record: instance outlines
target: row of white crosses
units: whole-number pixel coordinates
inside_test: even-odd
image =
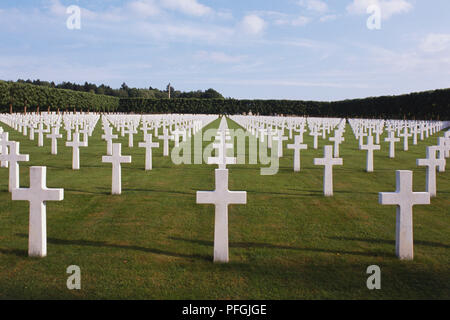
[[[8,141],[8,132],[2,132],[0,137],[1,141],[2,151],[9,148],[9,152],[3,152],[0,156],[0,161],[9,165],[9,191],[12,195],[12,200],[20,200],[29,202],[29,226],[28,255],[34,257],[45,257],[47,253],[46,214],[46,201],[62,201],[64,197],[64,193],[63,189],[49,189],[46,185],[46,167],[42,167],[34,166],[30,167],[30,188],[20,188],[19,181],[19,166],[18,162],[23,161],[29,161],[29,156],[19,154],[19,142],[12,141]]]
[[[219,168],[215,170],[215,191],[198,191],[196,195],[196,202],[199,204],[215,204],[214,246],[214,262],[219,263],[225,263],[229,262],[228,220],[228,206],[231,204],[247,204],[247,193],[244,191],[229,191],[228,186],[229,173],[225,165],[236,163],[235,158],[226,156],[226,150],[232,148],[232,143],[227,143],[227,137],[231,138],[226,132],[228,127],[225,117],[222,117],[219,127],[218,134],[216,137],[216,143],[214,148],[218,149],[219,156],[208,162],[210,164],[218,164]]]
[[[335,128],[334,133],[334,137],[330,137],[330,141],[334,142],[335,148],[333,154],[333,145],[328,145],[324,146],[324,158],[318,158],[314,159],[314,165],[324,166],[323,192],[325,196],[333,196],[333,166],[338,165],[343,165],[343,159],[339,157],[339,146],[344,140],[343,135],[346,123],[345,119],[313,118],[309,118],[305,121],[304,117],[298,120],[291,121],[288,126],[293,128],[294,132],[297,124],[299,126],[298,130],[299,134],[295,136],[293,144],[287,145],[287,149],[294,149],[294,171],[298,173],[301,169],[301,162],[300,151],[309,148],[303,141],[303,135],[306,121],[314,138],[314,146],[317,147],[317,141],[319,136],[326,137]],[[251,132],[259,132],[254,128],[259,128],[260,132],[263,126],[258,122],[266,123],[272,121],[271,117],[264,119],[266,117],[257,117],[257,119],[245,119],[253,117],[233,116],[232,119]],[[282,155],[283,141],[289,139],[283,135],[283,124],[281,129],[277,131],[277,142],[278,149],[277,153],[280,158]],[[268,136],[268,145],[271,138]],[[261,141],[263,136],[260,136]]]
[[[38,257],[45,257],[47,253],[46,208],[46,201],[62,201],[64,198],[64,189],[49,189],[46,185],[46,167],[30,167],[30,188],[20,188],[19,183],[19,167],[18,162],[23,161],[29,161],[29,156],[19,154],[19,142],[12,141],[8,141],[9,134],[0,127],[0,160],[3,166],[9,167],[9,190],[12,194],[12,200],[18,200],[29,201],[30,205],[29,215],[29,241],[28,252],[29,256]],[[79,169],[79,153],[78,148],[81,146],[87,146],[87,137],[82,143],[79,139],[79,133],[78,128],[80,124],[85,129],[84,134],[91,134],[99,117],[97,114],[94,120],[88,124],[84,122],[79,123],[79,115],[70,115],[69,119],[65,119],[66,129],[70,130],[75,129],[74,135],[68,133],[68,137],[73,136],[73,140],[65,145],[73,147],[73,169]],[[113,144],[112,149],[112,155],[103,157],[102,162],[111,162],[113,167],[112,184],[112,194],[121,194],[121,163],[131,163],[131,156],[121,156],[121,144]],[[23,127],[22,125],[24,121],[20,115],[1,115],[0,120],[16,130]],[[52,154],[56,154],[56,147],[54,147],[54,139],[59,138],[58,130],[54,130],[51,135],[58,135],[50,137],[52,140]],[[202,121],[194,126],[196,130],[201,129],[201,123],[208,123]],[[151,134],[149,139],[147,134],[145,142],[151,141]],[[34,115],[36,119],[42,115]],[[151,155],[150,157],[150,170],[151,168]],[[42,121],[40,127],[43,128]]]
[[[169,120],[159,116],[154,117],[148,116],[116,114],[113,115],[103,115],[102,120],[102,124],[104,133],[101,137],[107,141],[107,155],[102,157],[102,163],[112,163],[112,182],[111,193],[115,195],[120,195],[122,191],[121,174],[121,167],[122,163],[131,163],[131,156],[125,156],[121,154],[121,143],[113,143],[113,139],[117,139],[118,135],[113,135],[113,127],[124,133],[129,133],[129,138],[133,134],[138,132],[141,120],[143,128],[144,142],[140,142],[138,146],[146,149],[145,162],[145,170],[152,170],[152,148],[159,148],[159,143],[152,141],[152,134],[146,133],[150,130],[155,129],[154,134],[158,133],[159,124],[163,121],[163,127],[171,121],[166,122],[163,120]],[[198,121],[198,117],[189,116],[189,121],[187,121],[183,115],[176,115],[175,119],[180,122],[184,121],[191,123],[195,133],[202,128],[203,124],[211,122],[217,116],[199,116],[203,119]],[[168,128],[163,128],[164,135],[158,137],[164,141],[163,156],[169,156],[169,140],[172,136],[168,134]],[[129,139],[129,147],[133,147],[132,138]],[[123,129],[127,126],[127,130]],[[195,119],[195,124],[192,123]]]

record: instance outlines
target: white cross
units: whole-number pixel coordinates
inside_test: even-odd
[[[52,140],[51,145],[51,153],[52,155],[56,155],[57,153],[57,140],[58,138],[62,138],[62,134],[59,133],[59,127],[53,127],[52,129],[52,133],[47,135],[47,138],[49,138]]]
[[[39,124],[39,128],[34,130],[37,132],[38,132],[38,146],[41,147],[43,146],[43,133],[49,132],[47,130],[43,129],[43,124],[41,121]],[[34,137],[34,134],[33,135]]]
[[[179,139],[182,134],[185,134],[185,131],[181,130],[180,130],[177,128],[176,130],[172,131],[173,137],[175,138],[173,138],[175,142],[175,147],[179,147]]]
[[[68,147],[72,147],[73,151],[72,158],[72,169],[75,170],[79,170],[80,168],[80,160],[79,147],[85,147],[88,145],[87,144],[84,140],[82,143],[79,139],[79,132],[75,132],[73,135],[73,141],[67,142],[66,141],[66,146]]]
[[[311,133],[310,131],[310,135],[313,136],[314,136],[314,142],[313,146],[315,150],[316,149],[318,148],[318,137],[320,134],[314,127]]]
[[[342,135],[342,131],[338,130],[335,130],[335,134],[334,137],[330,137],[329,140],[333,142],[334,142],[334,157],[337,158],[339,157],[339,147],[341,143],[345,141],[345,139]]]
[[[228,169],[215,169],[215,191],[198,191],[196,195],[196,204],[215,204],[215,220],[214,243],[214,262],[223,262],[225,263],[229,261],[228,230],[228,205],[233,204],[247,204],[247,193],[244,191],[228,191]]]
[[[288,137],[284,136],[283,133],[283,129],[282,129],[280,130],[279,130],[276,137],[274,137],[274,140],[278,142],[277,145],[278,157],[283,157],[283,141],[288,140]]]
[[[113,151],[111,156],[102,156],[102,163],[112,163],[112,194],[121,194],[121,163],[131,163],[131,156],[121,156],[121,143],[113,143]]]
[[[88,138],[89,130],[89,126],[86,124],[83,129],[82,128],[79,132],[83,134],[83,140],[86,144],[87,147],[88,145]]]
[[[295,172],[299,172],[301,167],[300,152],[300,150],[304,150],[308,148],[307,144],[302,144],[302,138],[300,135],[296,135],[298,136],[295,136],[295,140],[294,144],[288,144],[287,147],[289,149],[294,149],[294,170]]]
[[[399,136],[404,138],[404,151],[408,151],[408,138],[412,136],[413,135],[408,132],[408,128],[405,124],[404,131],[401,135],[400,133]]]
[[[444,165],[439,166],[439,172],[445,172],[446,160],[446,153],[448,152],[449,148],[446,143],[447,139],[444,137],[439,137],[438,140],[438,146],[437,144],[436,149],[439,153],[439,159],[442,160],[443,160]]]
[[[129,135],[128,147],[134,147],[134,143],[133,138],[134,138],[134,134],[137,133],[137,132],[133,126],[133,125],[129,124],[131,125],[127,128],[129,129],[123,132]]]
[[[7,132],[3,132],[0,136],[0,141],[1,155],[8,155],[9,153],[8,147],[9,145],[9,140],[8,142],[9,137],[9,133]],[[3,161],[2,159],[1,163],[1,167],[8,167],[8,161]]]
[[[64,198],[64,189],[50,189],[46,187],[46,167],[38,167],[34,166],[30,168],[30,188],[20,188],[12,190],[12,200],[30,201],[29,220],[29,237],[28,252],[29,256],[44,257],[47,255],[47,243],[46,220],[46,201],[62,201]]]
[[[385,142],[389,142],[390,143],[389,152],[389,157],[391,158],[395,158],[395,143],[400,141],[400,138],[396,138],[395,135],[395,134],[393,131],[389,131],[389,137],[387,138],[385,138]]]
[[[218,131],[219,135],[215,137],[217,141],[218,139],[218,143],[213,144],[213,148],[217,149],[218,151],[218,156],[216,157],[208,157],[207,163],[210,164],[218,164],[220,170],[221,169],[226,169],[226,165],[229,164],[236,164],[236,158],[234,157],[228,157],[226,156],[227,152],[227,149],[233,148],[233,144],[224,142],[229,139],[230,141],[231,137],[227,136],[225,130],[226,129],[222,129]]]
[[[9,165],[9,192],[11,192],[15,189],[19,187],[19,167],[18,162],[23,161],[29,161],[29,155],[19,155],[20,142],[10,141],[8,144],[9,150],[9,154],[4,155],[0,155],[0,161],[8,161]]]
[[[152,170],[152,148],[159,148],[159,143],[155,142],[152,142],[152,134],[145,134],[144,137],[144,142],[139,142],[138,146],[146,149],[145,162],[145,170]]]
[[[379,192],[379,203],[383,205],[397,205],[396,216],[396,254],[400,259],[413,260],[413,205],[430,204],[430,194],[427,192],[413,192],[413,175],[412,171],[404,170],[396,170],[396,192],[390,193]]]
[[[445,167],[445,159],[436,159],[437,148],[435,146],[427,147],[426,155],[427,153],[426,159],[417,159],[416,166],[427,166],[426,173],[426,190],[430,195],[431,197],[435,197],[437,193],[436,189],[436,167]]]
[[[173,135],[169,135],[168,133],[168,129],[164,128],[162,136],[158,136],[158,138],[164,140],[163,149],[163,156],[169,156],[169,139],[173,139],[174,137]]]
[[[368,134],[364,132],[363,128],[361,127],[357,134],[357,136],[359,140],[359,149],[361,149],[361,147],[363,144],[363,140],[365,136],[368,136]]]
[[[379,150],[381,149],[380,145],[374,145],[373,143],[374,139],[373,136],[368,136],[368,143],[367,145],[363,145],[361,146],[361,150],[367,150],[366,165],[366,171],[369,172],[373,172],[373,151],[375,150]]]
[[[118,135],[114,135],[113,133],[113,129],[110,127],[106,127],[104,131],[104,135],[101,136],[102,139],[106,140],[107,144],[107,155],[111,155],[112,153],[112,139],[117,139],[118,137]]]
[[[320,165],[324,166],[324,177],[323,181],[324,187],[324,196],[333,196],[333,165],[343,165],[343,158],[333,158],[333,146],[327,144],[324,148],[324,158],[314,158],[314,165]]]

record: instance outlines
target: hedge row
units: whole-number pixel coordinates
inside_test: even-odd
[[[0,112],[8,112],[11,104],[14,111],[21,112],[26,105],[29,111],[35,111],[39,105],[41,110],[54,110],[58,108],[62,110],[82,110],[136,113],[182,113],[205,114],[237,114],[250,113],[264,115],[303,115],[323,117],[356,117],[365,118],[445,120],[450,120],[450,89],[443,89],[409,94],[405,95],[377,97],[330,102],[303,101],[297,100],[247,100],[225,99],[172,99],[118,98],[114,97],[62,89],[57,89],[18,83],[0,81]]]
[[[49,110],[56,111],[58,108],[62,110],[92,111],[116,111],[119,105],[119,99],[115,97],[100,95],[92,93],[80,92],[69,90],[44,87],[26,84],[0,81],[0,112],[10,112],[10,105],[15,112],[23,112],[25,105],[29,111],[35,111],[38,107],[42,110]]]
[[[118,112],[151,113],[188,113],[207,114],[211,113],[230,114],[237,114],[250,113],[264,115],[274,115],[278,114],[289,115],[301,115],[329,117],[345,117],[407,119],[438,119],[443,120],[450,119],[450,89],[437,90],[397,96],[388,96],[330,102],[324,102],[289,100],[246,100],[224,99],[154,99],[132,98],[120,99]]]

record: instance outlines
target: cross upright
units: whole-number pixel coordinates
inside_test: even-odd
[[[164,140],[163,149],[163,156],[169,156],[169,139],[173,139],[174,137],[173,135],[169,135],[168,133],[168,129],[166,128],[164,128],[162,136],[158,136],[158,138]]]
[[[373,172],[373,151],[376,150],[380,150],[382,146],[378,145],[374,145],[373,140],[374,142],[374,139],[372,135],[368,136],[368,143],[367,145],[363,145],[361,146],[361,150],[365,150],[367,151],[366,166],[366,171],[369,172]]]
[[[223,263],[227,263],[229,259],[228,228],[228,206],[231,204],[247,204],[247,193],[244,191],[228,191],[228,169],[215,169],[215,191],[198,191],[196,195],[196,204],[215,204],[215,220],[214,243],[214,262]]]
[[[427,192],[413,192],[413,175],[412,171],[404,170],[396,170],[396,192],[391,193],[379,192],[379,203],[383,205],[396,205],[396,254],[400,259],[411,260],[413,259],[413,205],[430,204],[430,194]]]
[[[113,143],[113,151],[111,156],[102,156],[102,162],[107,163],[112,163],[112,194],[121,194],[121,163],[131,163],[131,156],[121,156],[121,143]]]
[[[38,146],[41,147],[42,147],[44,142],[43,141],[43,133],[47,132],[48,131],[43,128],[43,124],[41,121],[39,124],[39,128],[34,130],[34,131],[38,133]]]
[[[79,132],[75,132],[73,135],[73,140],[69,142],[65,142],[67,147],[72,147],[73,151],[72,162],[72,169],[75,170],[79,170],[80,168],[80,160],[79,147],[85,147],[87,146],[87,142],[83,141],[82,143],[79,139]]]
[[[435,146],[437,151],[438,151],[440,161],[441,160],[443,160],[443,165],[440,165],[439,168],[438,172],[445,172],[446,162],[446,155],[449,149],[449,147],[446,142],[448,140],[444,137],[439,137],[438,140],[438,144],[439,145]]]
[[[107,144],[107,155],[111,155],[112,153],[112,140],[118,138],[118,135],[114,135],[113,132],[113,128],[109,127],[105,127],[104,132],[104,134],[100,137],[105,140],[106,140]]]
[[[159,143],[155,142],[152,142],[152,134],[145,134],[144,137],[144,142],[139,142],[138,146],[146,149],[145,162],[145,170],[152,170],[152,148],[159,148]]]
[[[445,167],[445,159],[437,159],[436,155],[437,151],[436,146],[428,146],[426,153],[426,159],[417,159],[417,166],[427,166],[426,173],[426,190],[430,195],[431,197],[435,197],[437,193],[436,182],[436,167]]]
[[[28,255],[32,257],[45,257],[47,253],[46,210],[46,201],[62,201],[64,198],[64,189],[49,189],[46,185],[46,167],[40,167],[34,166],[30,168],[30,188],[17,188],[12,191],[12,200],[29,201],[30,205],[29,216],[29,226]]]
[[[9,154],[9,150],[8,147],[10,142],[9,139],[9,134],[8,132],[4,132],[0,134],[0,145],[1,155],[7,155]],[[1,160],[1,167],[8,167],[8,161]]]
[[[0,155],[0,161],[8,161],[9,165],[9,187],[8,189],[10,193],[15,189],[19,187],[19,166],[18,162],[23,161],[29,161],[29,155],[23,155],[19,154],[20,142],[10,141],[8,144],[9,150],[9,154],[4,155]]]
[[[314,158],[314,165],[320,165],[324,166],[324,177],[323,181],[324,187],[324,196],[333,196],[333,165],[343,165],[343,158],[333,158],[333,146],[327,144],[324,148],[324,158]]]
[[[59,127],[53,127],[52,129],[52,133],[47,135],[47,138],[49,138],[52,140],[51,145],[51,153],[52,155],[56,155],[57,153],[57,140],[58,138],[62,138],[62,134],[59,133]]]
[[[334,142],[334,157],[337,158],[339,157],[339,147],[341,143],[345,141],[345,139],[342,135],[342,131],[340,130],[335,130],[335,134],[334,137],[330,137],[329,140],[333,142]]]
[[[412,136],[413,135],[408,132],[408,126],[406,125],[405,124],[403,133],[399,134],[399,136],[404,138],[404,151],[408,151],[408,138]]]
[[[309,135],[313,136],[314,137],[314,141],[313,145],[314,149],[317,149],[318,147],[318,136],[320,136],[320,134],[316,128],[314,126],[313,128]]]
[[[79,130],[79,133],[83,134],[83,142],[85,142],[87,147],[88,145],[88,141],[89,127],[86,123],[83,128],[84,129]]]
[[[300,135],[296,135],[294,144],[288,144],[287,147],[289,149],[294,149],[294,170],[295,172],[299,172],[301,168],[300,151],[303,150],[307,149],[307,144],[302,144],[302,139]]]
[[[363,127],[361,127],[358,133],[359,145],[359,149],[361,149],[361,147],[363,144],[364,137],[368,136],[368,134],[364,132]]]
[[[289,140],[287,136],[284,136],[283,129],[280,130],[279,129],[276,137],[274,137],[274,140],[278,142],[277,145],[277,151],[278,157],[283,157],[283,141]]]
[[[179,130],[179,128],[176,128],[176,130],[172,131],[172,134],[174,138],[173,138],[175,142],[174,146],[177,147],[179,147],[179,144],[180,136],[184,133],[186,132],[182,130]]]
[[[391,158],[395,158],[395,143],[400,141],[400,138],[396,138],[395,136],[395,132],[393,131],[389,131],[389,135],[388,138],[385,138],[385,142],[389,142],[390,145],[389,150],[389,157]]]

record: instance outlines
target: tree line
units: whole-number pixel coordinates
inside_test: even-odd
[[[171,98],[191,98],[210,99],[212,98],[221,99],[225,98],[218,92],[211,88],[204,91],[200,90],[194,91],[184,92],[177,90],[172,86],[167,85],[166,90],[160,90],[156,88],[148,87],[150,88],[134,88],[130,87],[124,82],[119,89],[114,89],[109,86],[102,84],[98,86],[96,84],[85,82],[83,85],[69,82],[63,82],[56,85],[53,81],[51,82],[38,80],[26,80],[18,79],[17,83],[60,89],[66,89],[76,91],[111,96],[119,98],[135,98],[160,99],[169,98],[169,89]]]
[[[165,98],[129,97],[119,97],[79,91],[26,83],[0,81],[0,112],[23,112],[26,106],[29,111],[46,110],[90,111],[140,113],[181,113],[204,114],[239,114],[280,115],[330,117],[399,119],[450,120],[450,89],[441,89],[395,96],[387,96],[329,102],[293,100],[243,100],[218,98],[212,92],[210,98],[199,98],[194,92],[184,95],[171,95],[172,99]]]

